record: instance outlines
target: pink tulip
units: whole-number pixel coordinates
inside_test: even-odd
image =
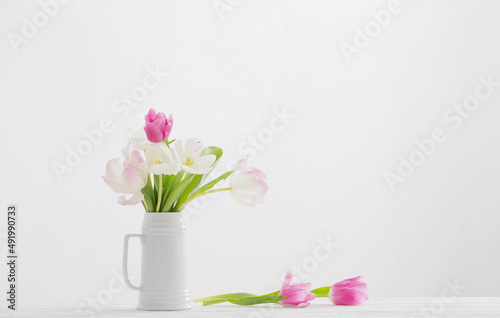
[[[328,294],[330,301],[336,305],[355,306],[359,305],[368,300],[368,294],[367,285],[364,281],[363,276],[358,276],[358,277],[347,279],[337,283],[332,286]]]
[[[146,133],[148,141],[156,143],[161,142],[166,140],[169,136],[172,128],[173,122],[172,114],[167,117],[164,113],[159,112],[158,114],[154,109],[150,108],[149,112],[145,117],[145,125],[144,129]]]
[[[281,296],[288,296],[280,301],[280,305],[281,304],[285,307],[299,308],[303,308],[308,306],[310,301],[316,298],[316,295],[310,292],[311,288],[311,283],[297,283],[290,286],[293,276],[290,271],[287,271],[282,287],[279,294]]]
[[[125,195],[121,195],[118,199],[118,202],[122,205],[134,205],[142,201],[144,197],[141,191],[147,183],[148,173],[146,164],[141,154],[138,150],[132,150],[132,146],[130,142],[122,152],[124,156],[123,162],[118,158],[113,159],[108,162],[106,169],[106,174],[103,178],[113,191],[117,193],[122,193],[131,195],[128,199]]]
[[[256,168],[250,167],[245,167],[247,162],[244,158],[235,164],[233,174],[230,183],[232,197],[236,202],[253,207],[257,205],[265,202],[265,196],[268,190],[267,178],[264,172]]]

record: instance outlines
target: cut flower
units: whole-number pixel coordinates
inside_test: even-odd
[[[332,286],[328,294],[330,301],[336,305],[357,306],[368,300],[368,294],[367,285],[364,281],[363,276],[358,276],[353,278],[347,279],[337,283]]]
[[[168,139],[171,132],[173,123],[173,119],[172,115],[167,116],[163,113],[159,112],[158,114],[154,109],[151,108],[148,113],[145,117],[145,125],[144,130],[146,134],[149,141],[155,143],[162,142]]]
[[[267,178],[264,172],[256,168],[252,167],[246,168],[246,160],[242,158],[235,166],[235,170],[232,176],[230,184],[232,198],[237,202],[245,205],[252,206],[252,207],[265,202],[264,198],[268,190]]]
[[[293,276],[291,272],[287,271],[282,287],[279,293],[280,296],[288,296],[278,302],[284,306],[284,307],[301,308],[307,307],[310,303],[310,301],[316,298],[315,294],[311,293],[311,283],[298,283],[291,285],[291,283]]]
[[[163,143],[156,143],[152,144],[147,148],[145,152],[146,162],[150,173],[157,175],[168,175],[177,174],[180,170],[180,164],[166,144],[162,142]]]
[[[123,194],[118,198],[118,202],[123,205],[134,205],[142,201],[144,197],[141,191],[145,186],[147,182],[148,174],[147,167],[141,154],[138,150],[132,150],[132,146],[130,142],[123,150],[124,159],[123,164],[119,158],[112,159],[108,162],[105,176],[103,176],[104,181],[107,183],[114,192],[128,194],[133,194],[128,200]]]
[[[188,173],[195,174],[205,174],[209,173],[212,169],[212,165],[216,159],[215,155],[210,155],[200,156],[203,149],[203,144],[199,139],[195,138],[189,138],[185,143],[181,140],[176,140],[174,145],[176,153],[181,163],[182,169]]]

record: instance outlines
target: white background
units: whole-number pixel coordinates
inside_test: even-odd
[[[209,204],[189,219],[190,290],[194,297],[237,291],[265,293],[279,288],[285,271],[295,265],[310,268],[305,278],[319,288],[358,274],[366,276],[371,297],[400,296],[439,296],[448,281],[457,281],[464,287],[459,296],[500,296],[500,232],[499,107],[499,87],[456,129],[442,118],[445,111],[473,95],[481,77],[500,81],[500,1],[400,1],[400,12],[348,63],[340,43],[352,44],[357,28],[363,29],[374,19],[369,12],[387,9],[387,1],[232,1],[227,12],[217,12],[215,1],[69,1],[34,36],[14,49],[8,34],[22,35],[22,26],[42,9],[36,1],[8,1],[0,3],[0,78],[1,210],[13,202],[19,206],[20,305],[55,303],[83,305],[96,296],[101,305],[136,301],[137,293],[115,283],[119,290],[103,301],[116,272],[120,276],[123,234],[140,232],[142,206],[122,207],[116,203],[117,197],[102,180],[107,160],[118,156],[125,143],[121,135],[128,127],[139,128],[149,107],[174,115],[173,138],[200,137],[206,145],[218,145],[225,150],[222,166],[253,151],[247,139],[255,136],[262,147],[250,163],[266,172],[269,183],[268,203],[254,210],[234,203],[226,193],[209,199]],[[383,175],[388,171],[396,173],[401,160],[417,149],[414,140],[429,138],[435,128],[442,129],[448,138],[392,192]],[[52,167],[55,161],[64,164],[67,153],[85,139],[82,131],[96,129],[103,118],[110,119],[115,127],[60,183]],[[169,76],[126,116],[112,109],[112,104],[141,84],[148,67],[158,67]],[[312,259],[320,241],[329,238],[340,245],[322,261]],[[270,121],[284,109],[296,116],[270,136]],[[134,243],[130,268],[137,281],[139,270],[139,247]],[[6,267],[2,264],[0,280],[4,290]],[[1,236],[1,254],[5,255],[5,235]],[[5,234],[5,212],[0,225]]]

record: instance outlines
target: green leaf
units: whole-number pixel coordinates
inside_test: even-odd
[[[144,196],[144,200],[145,200],[149,208],[150,209],[146,211],[148,212],[152,212],[154,209],[154,202],[155,196],[150,176],[149,174],[146,186],[141,190]]]
[[[173,186],[174,187],[182,177],[181,172],[180,172],[176,175],[169,175],[169,177],[168,181],[165,185],[164,188],[165,196],[166,198],[169,194]]]
[[[209,182],[203,186],[191,195],[190,197],[193,197],[213,188],[217,183],[225,179],[233,173],[235,171],[229,171],[224,173],[215,179],[210,182]]]
[[[157,203],[158,197],[159,181],[160,183],[159,178],[161,176],[157,175],[153,175],[154,187],[154,191],[155,197],[154,199],[155,203]],[[156,204],[155,205],[156,208]]]
[[[182,181],[175,186],[176,187],[172,186],[172,190],[168,196],[167,200],[162,210],[162,211],[173,212],[174,212],[172,209],[174,204],[179,198],[181,194],[189,184],[190,183],[193,176],[194,175],[190,175],[185,177]]]
[[[172,190],[181,180],[184,175],[184,171],[180,171],[177,175],[170,175],[170,177],[167,184],[165,185],[164,192],[160,209],[163,213],[164,211],[164,207],[167,200]]]
[[[174,142],[176,139],[174,139],[170,141],[167,139],[163,142],[168,146],[166,147],[170,148],[170,144]]]
[[[223,153],[222,149],[214,146],[204,147],[199,156],[213,155],[217,158],[211,166],[213,168],[207,173],[203,175],[195,175],[190,183],[183,192],[179,198],[173,210],[178,212],[183,203],[187,200],[189,195],[198,188],[199,185],[203,183],[206,178],[213,170],[218,163]]]
[[[276,295],[271,295],[271,294],[259,296],[251,296],[235,297],[236,293],[232,296],[214,298],[216,297],[211,297],[203,299],[203,305],[206,306],[224,302],[229,302],[237,305],[246,306],[258,304],[269,303],[277,303],[281,300],[287,297],[286,295],[282,296]],[[245,293],[240,293],[243,294]],[[250,295],[252,294],[247,294]]]
[[[255,296],[254,294],[246,293],[230,293],[226,294],[222,294],[208,297],[195,299],[192,301],[196,303],[201,302],[212,300],[234,298],[241,298]]]
[[[204,301],[203,304],[203,306],[205,306],[221,303],[229,301],[226,299],[218,299],[216,300]]]
[[[167,185],[170,179],[173,175],[163,175],[163,185],[162,183],[163,189],[164,194],[166,190],[166,185]]]
[[[215,167],[218,163],[219,159],[221,158],[223,154],[223,150],[221,148],[214,146],[207,146],[209,147],[204,147],[200,155],[201,156],[210,155],[215,155],[216,159],[212,167]]]
[[[287,297],[287,296],[272,295],[269,295],[265,296],[258,296],[245,298],[237,299],[229,299],[228,301],[231,303],[238,305],[246,306],[250,305],[268,303],[277,303],[281,300]]]
[[[178,208],[185,202],[188,197],[188,195],[198,187],[201,182],[203,178],[203,175],[194,175],[194,176],[189,184],[180,196],[174,208],[175,211],[178,211]]]
[[[217,158],[211,166],[213,168],[207,173],[203,175],[200,184],[202,184],[208,176],[215,168],[218,164],[219,160],[222,156],[223,152],[221,148],[213,146],[204,147],[200,155],[201,156],[209,155],[213,155]]]
[[[331,286],[326,286],[328,287],[323,287],[315,289],[310,292],[316,294],[317,297],[328,297],[328,294],[331,288]]]
[[[163,206],[167,199],[169,192],[170,187],[171,185],[174,181],[176,177],[176,175],[164,175],[163,182],[163,188],[162,201],[160,207],[160,211],[162,211]]]

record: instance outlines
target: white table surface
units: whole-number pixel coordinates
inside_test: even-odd
[[[111,305],[96,311],[80,311],[76,308],[71,306],[54,306],[22,307],[15,311],[2,310],[0,316],[7,317],[63,317],[67,318],[74,317],[216,317],[220,318],[229,317],[351,317],[493,317],[500,317],[500,297],[491,297],[477,298],[463,297],[453,299],[448,303],[444,303],[438,298],[374,298],[359,306],[334,306],[325,298],[315,300],[309,307],[302,309],[284,308],[278,305],[240,306],[225,304],[220,304],[204,307],[196,303],[192,309],[181,311],[143,311],[135,310],[133,304],[123,305]]]

